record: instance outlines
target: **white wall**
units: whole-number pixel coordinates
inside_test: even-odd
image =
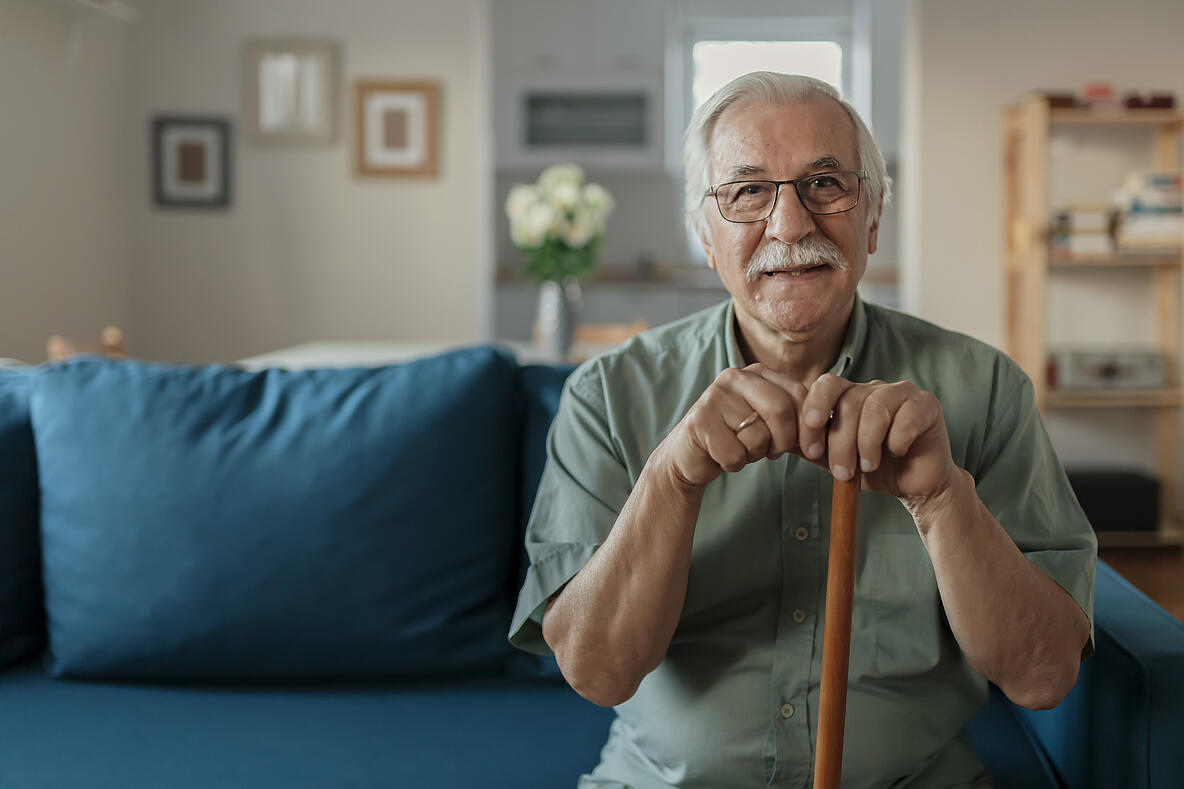
[[[906,105],[903,136],[908,173],[905,241],[913,247],[901,264],[910,268],[905,303],[923,317],[998,345],[1003,342],[1002,117],[1004,108],[1033,89],[1079,90],[1087,80],[1109,80],[1119,89],[1170,89],[1184,100],[1184,4],[1178,0],[994,0],[912,0],[906,57]]]
[[[30,362],[44,361],[46,337],[55,333],[94,338],[106,323],[127,324],[130,309],[126,291],[128,260],[126,161],[123,142],[127,102],[127,26],[88,11],[76,12],[67,5],[33,0],[0,0],[0,357],[11,356]]]
[[[488,28],[484,0],[333,0],[137,0],[142,13],[132,35],[130,139],[133,245],[131,340],[138,355],[182,361],[230,360],[302,341],[346,339],[473,340],[487,332],[491,251],[491,177],[487,88]],[[259,148],[246,139],[241,69],[244,43],[249,36],[336,38],[344,46],[340,139],[330,148]],[[353,81],[359,77],[435,79],[442,84],[441,176],[432,180],[360,179],[352,173]],[[173,112],[229,115],[235,123],[233,206],[226,212],[153,208],[148,187],[149,121],[154,114]]]

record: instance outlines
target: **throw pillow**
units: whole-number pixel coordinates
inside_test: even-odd
[[[518,426],[512,397],[516,362],[494,349],[478,348],[383,368],[251,372],[227,367],[194,368],[89,359],[54,366],[36,379],[31,401],[34,432],[42,464],[42,534],[52,675],[163,680],[190,679],[236,680],[445,675],[502,670],[511,653],[504,634],[512,602],[507,589],[516,524]]]
[[[37,368],[6,366],[0,369],[0,669],[36,653],[44,644],[45,617],[42,601],[40,551],[38,541],[38,489],[37,462],[29,411],[29,388]]]

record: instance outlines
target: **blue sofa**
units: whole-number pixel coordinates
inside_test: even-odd
[[[523,567],[522,530],[543,462],[545,434],[570,367],[521,366],[497,349],[475,348],[396,366],[366,369],[250,372],[229,367],[189,368],[83,358],[52,366],[0,369],[0,789],[86,789],[90,787],[565,787],[594,765],[613,713],[585,702],[564,685],[552,661],[512,651],[504,637]],[[1177,742],[1184,730],[1184,627],[1102,564],[1096,591],[1097,650],[1069,698],[1055,710],[1035,713],[1015,708],[997,693],[971,726],[972,739],[1003,789],[1184,787],[1184,765]]]

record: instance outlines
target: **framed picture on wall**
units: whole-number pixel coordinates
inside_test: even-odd
[[[219,208],[229,207],[231,200],[231,124],[229,119],[216,117],[172,116],[158,116],[152,120],[152,172],[154,200],[157,206]]]
[[[435,177],[438,173],[438,121],[440,89],[438,83],[423,81],[360,80],[355,83],[355,170],[361,176],[416,177]]]
[[[246,43],[245,78],[249,140],[262,144],[330,144],[337,138],[340,45],[328,40],[280,39],[251,39]]]

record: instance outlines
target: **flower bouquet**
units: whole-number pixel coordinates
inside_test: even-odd
[[[597,252],[603,240],[606,220],[614,208],[614,201],[607,190],[595,183],[584,184],[584,171],[574,163],[550,166],[542,172],[534,185],[518,184],[511,189],[506,202],[506,211],[510,221],[511,240],[526,257],[525,275],[537,282],[561,282],[587,274],[595,265]]]

